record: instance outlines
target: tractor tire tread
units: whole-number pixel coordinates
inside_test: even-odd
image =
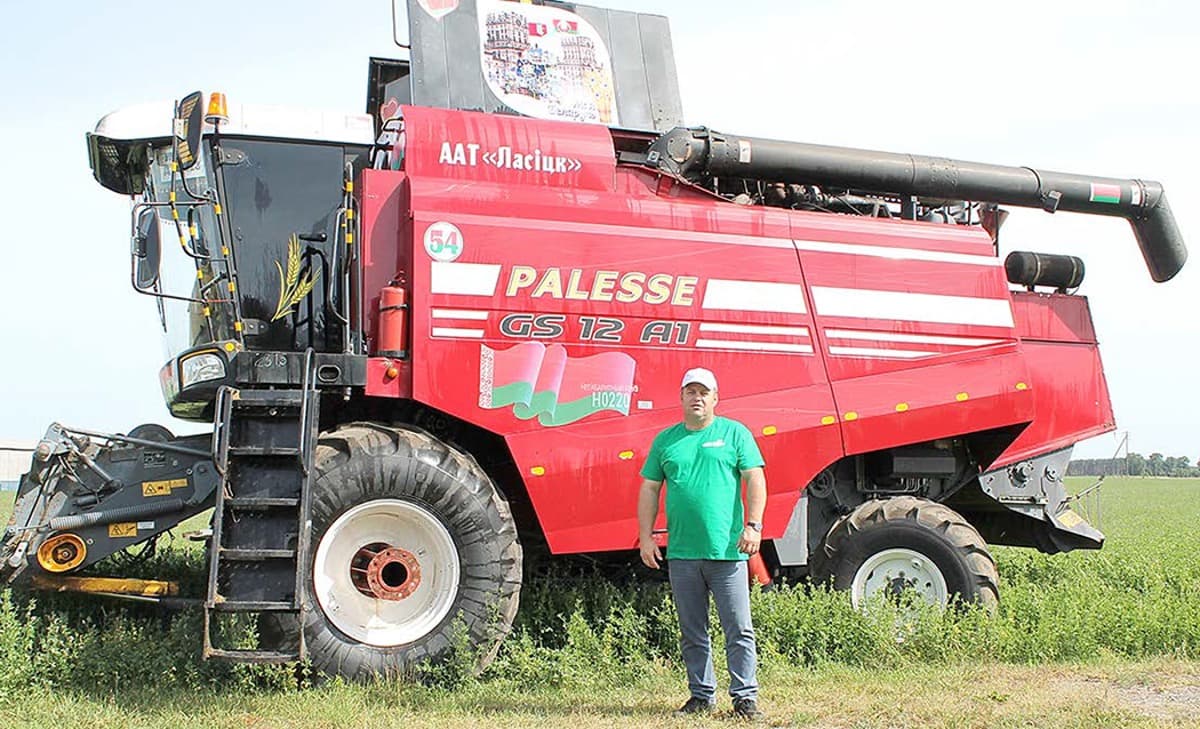
[[[967,573],[964,587],[974,594],[959,594],[965,602],[976,602],[988,610],[994,610],[999,600],[999,579],[995,561],[978,531],[958,513],[943,504],[914,496],[901,496],[865,502],[835,523],[828,532],[821,548],[815,550],[810,572],[815,583],[834,581],[834,587],[847,587],[844,571],[839,575],[839,557],[851,553],[850,542],[874,529],[887,528],[891,525],[904,524],[939,536],[954,553],[955,558]]]
[[[469,643],[477,651],[476,670],[480,671],[494,660],[502,640],[515,621],[522,578],[522,552],[509,504],[474,458],[411,426],[393,426],[367,422],[350,422],[322,435],[315,451],[311,513],[314,526],[313,556],[322,532],[348,507],[374,499],[403,497],[419,503],[440,516],[454,534],[461,560],[459,592],[454,607],[444,622],[427,635],[409,644],[385,648],[363,645],[345,636],[326,620],[311,591],[311,564],[305,567],[309,585],[304,624],[308,653],[314,668],[323,673],[359,681],[381,676],[406,675],[424,662],[442,657],[452,646],[450,635],[456,615],[466,623]],[[269,629],[272,636],[286,636],[289,628],[282,623]],[[291,633],[296,635],[295,616],[266,616],[284,623],[292,621]]]

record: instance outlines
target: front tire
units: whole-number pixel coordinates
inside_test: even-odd
[[[945,505],[916,497],[905,496],[866,502],[836,523],[814,555],[810,573],[817,582],[831,581],[835,588],[850,591],[853,605],[859,609],[880,592],[893,597],[906,590],[914,591],[924,601],[944,606],[959,603],[976,603],[991,611],[998,604],[999,594],[996,566],[982,537],[963,517]]]
[[[408,675],[420,665],[445,659],[464,641],[456,633],[462,630],[479,670],[491,662],[515,618],[521,583],[522,553],[508,504],[473,458],[420,431],[357,422],[322,436],[317,447],[311,506],[312,561],[305,567],[304,634],[309,658],[317,671],[358,681],[381,675]]]

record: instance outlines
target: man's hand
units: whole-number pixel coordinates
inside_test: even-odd
[[[761,534],[758,530],[745,526],[738,543],[738,551],[752,556],[760,550]]]
[[[663,558],[661,551],[657,544],[650,538],[639,538],[640,557],[645,565],[656,570],[660,567],[660,562]]]
[[[766,482],[763,468],[760,466],[742,470],[741,475],[746,485],[746,494],[745,515],[748,522],[757,522],[760,527],[763,520],[763,514],[767,498]],[[739,551],[751,556],[759,552],[762,535],[761,531],[745,525],[737,545]]]
[[[644,478],[639,489],[638,510],[639,549],[641,558],[644,564],[653,569],[658,569],[663,556],[659,548],[652,538],[653,526],[656,520],[659,504],[659,498],[662,482]]]

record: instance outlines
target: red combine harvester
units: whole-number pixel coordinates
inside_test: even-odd
[[[366,116],[229,105],[221,94],[115,112],[88,137],[95,179],[134,200],[133,286],[157,300],[171,357],[161,370],[162,393],[173,416],[214,425],[212,434],[178,437],[153,424],[110,435],[51,425],[25,478],[0,553],[2,575],[50,589],[182,602],[171,583],[98,577],[89,567],[116,552],[147,543],[187,518],[212,508],[204,655],[250,661],[312,660],[317,669],[351,678],[402,670],[447,653],[457,623],[486,661],[513,622],[522,581],[522,542],[556,553],[627,553],[636,547],[637,473],[654,434],[679,419],[679,373],[706,366],[720,376],[723,414],[744,422],[756,436],[770,473],[761,575],[808,574],[850,590],[855,602],[908,588],[938,603],[998,600],[996,570],[986,543],[1027,546],[1051,553],[1103,545],[1062,482],[1073,443],[1115,428],[1102,366],[1077,258],[1028,252],[997,254],[1003,204],[1127,218],[1155,281],[1167,281],[1183,267],[1187,253],[1160,184],[750,138],[682,126],[666,19],[559,3],[412,1],[409,8],[412,62],[372,59]],[[267,646],[249,652],[221,644],[217,622],[231,614],[258,614]]]

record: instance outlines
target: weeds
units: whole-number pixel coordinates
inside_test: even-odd
[[[1115,523],[1105,550],[1050,556],[1020,549],[994,548],[1001,578],[1001,604],[996,614],[879,603],[862,612],[853,610],[846,594],[806,585],[753,591],[752,608],[763,670],[835,664],[860,668],[969,662],[1032,664],[1102,658],[1200,658],[1200,536],[1192,529],[1200,487],[1196,482],[1120,482],[1104,507]],[[158,691],[286,691],[297,687],[296,674],[288,668],[236,665],[200,660],[201,617],[198,611],[163,614],[145,607],[76,596],[4,593],[0,593],[0,702],[19,701],[28,691],[53,688],[110,696],[150,681]],[[451,659],[417,672],[430,691],[452,691],[471,685],[585,689],[604,686],[636,686],[646,678],[679,671],[678,624],[665,582],[613,578],[599,570],[572,570],[570,575],[530,576],[523,589],[518,620],[496,659],[482,675],[465,629],[458,632]],[[135,566],[138,575],[181,578],[192,590],[203,584],[202,558],[186,545],[168,545],[148,562]],[[241,624],[228,637],[240,645],[253,645],[254,626]]]

